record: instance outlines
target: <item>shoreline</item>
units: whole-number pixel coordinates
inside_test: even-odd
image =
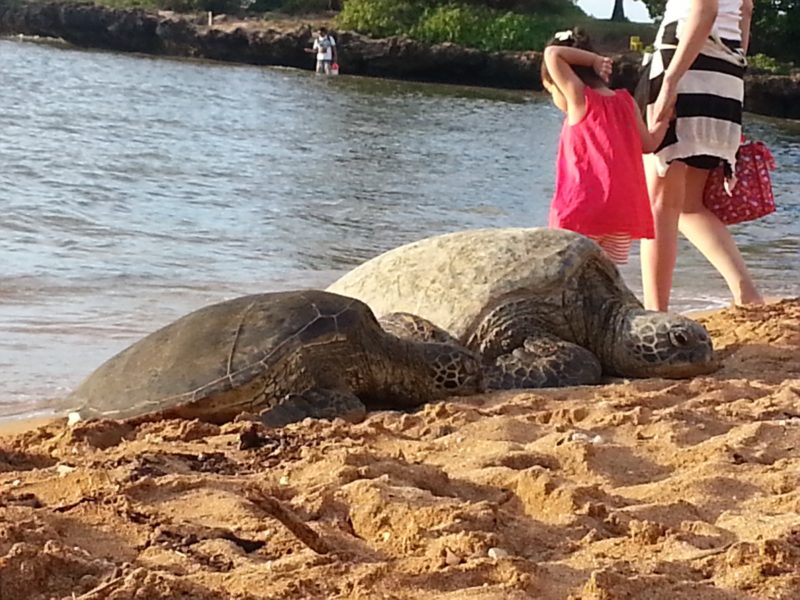
[[[66,426],[66,416],[51,409],[40,408],[30,413],[16,413],[5,416],[0,415],[0,438],[21,434],[62,421]],[[723,308],[714,308],[691,310],[680,313],[690,318],[701,321],[712,320],[721,315],[736,309],[735,307],[727,307]],[[770,297],[765,300],[765,307],[779,304],[785,301],[795,301],[800,303],[800,298],[784,298]],[[598,384],[598,388],[614,384]],[[521,393],[526,390],[516,390]],[[745,311],[749,309],[739,307]]]
[[[53,416],[53,417],[19,415],[18,417],[0,418],[0,438],[28,432],[45,426],[53,424],[60,420],[66,421],[64,417]]]
[[[703,320],[724,359],[720,372],[687,380],[616,380],[601,386],[502,392],[435,402],[412,413],[374,412],[362,423],[307,421],[274,431],[252,423],[207,424],[174,419],[133,425],[114,421],[82,422],[66,429],[60,422],[0,440],[0,597],[33,600],[76,597],[121,600],[249,600],[325,598],[416,600],[542,600],[630,598],[714,599],[731,598],[797,599],[800,589],[800,297],[760,307],[720,311]]]
[[[311,44],[312,22],[260,21],[222,21],[211,25],[198,23],[198,17],[164,12],[150,12],[138,9],[120,10],[87,4],[40,2],[0,7],[0,36],[24,35],[61,39],[74,46],[157,55],[186,57],[264,66],[281,66],[313,71],[313,62],[305,51]],[[449,43],[428,45],[403,37],[375,39],[348,31],[333,31],[339,47],[342,74],[436,83],[467,85],[504,89],[542,89],[539,72],[541,52],[483,52]],[[745,77],[745,111],[780,118],[800,119],[800,74],[783,76],[748,73]],[[641,57],[639,53],[624,53],[613,56],[615,61],[611,81],[612,87],[633,90],[637,82]]]

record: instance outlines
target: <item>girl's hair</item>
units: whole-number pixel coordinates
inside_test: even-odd
[[[577,27],[571,30],[559,32],[549,41],[545,44],[545,48],[549,46],[559,46],[572,47],[583,50],[594,52],[589,36],[580,28]],[[607,84],[597,74],[591,66],[570,65],[573,71],[584,84],[592,88],[602,87]],[[541,77],[542,81],[555,85],[543,59],[541,65]]]

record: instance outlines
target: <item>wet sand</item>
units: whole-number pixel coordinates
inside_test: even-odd
[[[221,427],[186,421],[162,421],[134,427],[116,422],[85,423],[69,429],[59,421],[32,430],[8,432],[0,440],[0,598],[160,599],[293,598],[479,599],[690,600],[790,599],[800,597],[800,298],[751,309],[724,310],[700,317],[711,333],[725,366],[713,375],[687,380],[617,380],[602,386],[492,394],[433,404],[413,414],[375,413],[359,425],[309,421],[276,431],[237,422]]]

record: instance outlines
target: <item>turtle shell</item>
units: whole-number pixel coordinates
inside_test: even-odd
[[[368,304],[378,317],[391,312],[407,312],[424,317],[462,340],[481,314],[505,297],[522,292],[532,298],[541,297],[560,302],[559,295],[569,281],[589,264],[602,264],[611,284],[596,293],[619,295],[620,300],[638,303],[623,283],[616,269],[594,242],[578,234],[564,230],[540,228],[498,228],[462,231],[428,238],[393,249],[366,262],[345,275],[330,286],[329,291],[357,298]]]
[[[123,418],[156,412],[170,413],[171,408],[179,416],[197,416],[193,412],[238,414],[253,397],[264,393],[266,374],[292,353],[311,345],[328,344],[347,339],[354,329],[369,326],[379,331],[379,327],[368,307],[358,301],[322,291],[291,291],[245,296],[201,308],[150,334],[108,360],[85,379],[68,398],[69,405],[77,408],[82,417]]]

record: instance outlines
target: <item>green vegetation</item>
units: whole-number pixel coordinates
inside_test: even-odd
[[[800,46],[798,42],[800,38],[800,0],[755,0],[752,31],[751,52],[765,53],[780,60],[789,61],[800,61]]]
[[[403,35],[428,43],[450,42],[486,51],[519,50],[540,50],[555,31],[579,26],[586,30],[599,52],[619,52],[627,49],[630,36],[638,36],[645,46],[652,44],[657,25],[593,19],[585,15],[572,0],[93,0],[100,4],[116,8],[147,8],[189,13],[211,11],[215,13],[262,15],[268,20],[272,11],[284,14],[328,16],[338,13],[331,21],[338,29],[354,30],[373,37]],[[756,70],[785,75],[800,58],[800,0],[754,0],[750,63]],[[659,19],[667,0],[643,0],[653,18]],[[4,4],[23,0],[0,0]],[[609,0],[609,8],[613,8],[615,0]]]
[[[153,0],[160,5],[161,9],[179,12],[211,11],[217,13],[236,12],[240,10],[240,4],[239,0]],[[151,0],[142,0],[146,2]]]
[[[546,17],[530,14],[524,14],[465,4],[448,4],[436,5],[432,2],[418,2],[402,3],[393,0],[346,0],[343,10],[335,21],[339,28],[352,30],[378,37],[394,35],[405,35],[427,43],[451,42],[483,50],[517,50],[541,48],[557,28],[573,23],[580,14],[574,5],[565,2],[563,12],[570,16],[549,13]]]
[[[588,18],[571,0],[492,0],[485,2],[462,0],[458,3],[444,0],[345,0],[344,7],[335,20],[338,28],[357,31],[375,37],[403,35],[428,43],[450,42],[487,51],[516,50],[541,50],[555,31],[580,25],[589,33],[598,48],[618,50],[626,49],[629,36],[653,37],[655,31],[653,25],[603,21]],[[516,13],[507,9],[514,6]]]
[[[408,32],[411,37],[427,43],[452,42],[477,49],[490,51],[507,50],[523,50],[543,47],[560,25],[558,17],[540,17],[509,12],[502,12],[478,7],[449,5],[426,10],[416,25]]]
[[[272,11],[282,14],[311,15],[318,17],[323,14],[332,15],[331,9],[342,8],[331,23],[337,28],[356,31],[374,37],[404,35],[426,43],[451,42],[485,51],[540,50],[556,31],[581,26],[592,38],[598,51],[624,51],[632,34],[651,40],[655,31],[652,25],[591,19],[571,0],[93,0],[99,4],[117,8],[146,8],[188,13],[211,11],[215,13],[261,15],[268,20]]]
[[[620,52],[628,49],[630,36],[638,36],[643,43],[647,44],[654,40],[657,30],[656,25],[649,23],[619,22],[586,18],[580,25],[589,35],[595,48],[603,52]]]
[[[215,13],[235,13],[241,11],[241,0],[94,0],[96,4],[121,9],[140,8],[154,10],[168,10],[183,13],[191,13],[211,11]]]
[[[407,33],[419,22],[426,10],[423,2],[414,0],[404,2],[396,0],[346,0],[342,12],[337,16],[336,23],[339,28],[352,30],[376,37],[385,37]]]
[[[246,12],[253,13],[261,13],[271,11],[277,11],[288,14],[317,14],[329,10],[334,6],[338,6],[338,1],[334,2],[331,0],[242,0],[242,5],[246,7]]]
[[[191,13],[211,11],[216,14],[249,15],[268,13],[275,10],[283,14],[317,14],[330,10],[332,0],[93,0],[96,4],[120,9],[133,8],[140,8],[156,10],[169,10],[181,13]],[[10,0],[0,0],[1,4]]]
[[[751,70],[756,71],[761,71],[772,74],[779,75],[788,75],[793,67],[793,63],[784,63],[762,53],[758,53],[748,57],[748,64]]]
[[[800,61],[800,46],[797,42],[800,37],[800,0],[754,0],[754,11],[751,32],[751,44],[749,49],[751,53],[763,53],[782,61]],[[663,13],[666,0],[643,0],[653,18],[658,19]]]

